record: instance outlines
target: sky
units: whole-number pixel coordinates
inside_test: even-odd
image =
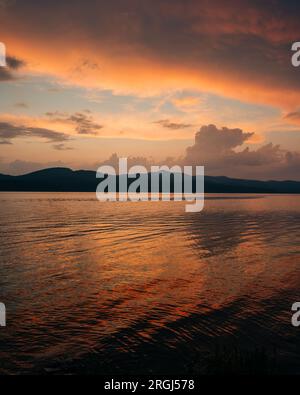
[[[0,42],[5,44],[7,51],[7,68],[0,67],[0,173],[17,175],[48,167],[69,167],[75,169],[95,169],[104,163],[115,163],[117,157],[129,157],[133,164],[184,164],[204,165],[208,174],[243,178],[300,180],[300,69],[291,65],[292,44],[300,40],[300,1],[212,0],[52,0],[0,0]]]

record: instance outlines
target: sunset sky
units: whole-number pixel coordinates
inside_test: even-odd
[[[64,166],[74,168],[95,169],[104,162],[115,161],[113,154],[132,157],[132,163],[188,163],[205,165],[208,174],[265,179],[300,179],[300,69],[291,65],[292,43],[300,40],[300,2],[271,0],[267,2],[239,0],[72,0],[0,0],[0,39],[7,47],[7,68],[0,68],[0,173],[21,174],[45,167]]]

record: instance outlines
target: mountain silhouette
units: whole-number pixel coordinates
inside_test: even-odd
[[[95,192],[97,187],[101,180],[96,178],[96,172],[82,170],[76,171],[66,168],[50,168],[19,176],[13,176],[0,174],[0,191],[49,192]],[[269,193],[292,194],[300,194],[300,182],[296,181],[263,181],[240,179],[235,179],[222,176],[217,177],[213,176],[205,176],[205,193]],[[171,191],[172,191],[174,183],[172,175],[171,180]],[[128,185],[135,180],[133,179],[128,179]],[[151,176],[149,174],[149,186]]]

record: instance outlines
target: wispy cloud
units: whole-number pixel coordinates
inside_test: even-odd
[[[64,133],[51,130],[43,128],[22,126],[9,123],[5,122],[0,122],[0,140],[1,144],[11,144],[14,139],[23,137],[26,138],[41,138],[46,140],[46,142],[63,142],[69,140],[69,136]]]
[[[77,133],[83,135],[97,135],[99,131],[104,127],[98,123],[94,121],[93,116],[89,113],[91,112],[87,110],[83,112],[77,112],[73,114],[70,114],[57,111],[55,112],[47,112],[45,116],[49,117],[52,121],[57,122],[66,123],[72,125]]]
[[[173,122],[167,119],[162,120],[156,121],[153,123],[160,125],[165,128],[175,130],[184,129],[192,127],[193,125],[190,124]]]
[[[68,151],[73,150],[73,148],[65,145],[66,144],[60,143],[62,144],[57,144],[53,145],[53,147],[55,150],[62,151]]]
[[[300,110],[296,110],[298,111],[294,111],[287,114],[284,118],[292,122],[294,122],[299,123],[300,121]]]

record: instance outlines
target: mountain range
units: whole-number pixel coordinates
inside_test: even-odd
[[[51,168],[34,172],[29,174],[17,176],[6,175],[0,174],[0,191],[48,192],[95,192],[97,187],[101,180],[96,178],[96,172],[83,170],[76,171],[66,168]],[[224,176],[205,176],[205,193],[268,193],[291,194],[300,194],[300,181],[264,181],[228,178]],[[128,184],[135,180],[128,180]]]

